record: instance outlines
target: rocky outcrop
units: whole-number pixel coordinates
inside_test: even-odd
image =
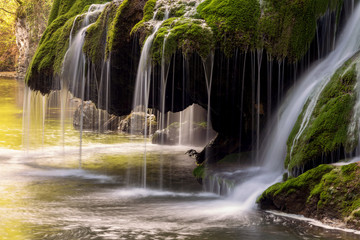
[[[97,131],[101,132],[106,131],[118,131],[119,127],[120,118],[114,115],[109,114],[103,110],[97,109],[96,105],[90,101],[85,101],[82,105],[81,101],[78,101],[78,106],[74,113],[73,121],[73,125],[75,129],[81,129],[81,120],[82,122],[82,129],[84,130]],[[82,114],[82,119],[80,118]]]
[[[30,52],[29,45],[29,40],[30,38],[28,29],[26,25],[26,19],[22,18],[18,18],[17,22],[16,23],[15,33],[16,37],[16,41],[18,49],[19,55],[18,54],[17,70],[18,78],[24,78],[26,73],[26,71],[32,56],[29,55],[29,50]]]
[[[157,125],[156,118],[154,114],[139,112],[133,112],[127,116],[120,121],[119,126],[119,130],[123,132],[128,133],[139,135],[143,135],[145,134],[148,136],[154,134],[157,129]],[[146,130],[145,127],[145,120],[146,122]]]
[[[17,13],[17,17],[15,29],[16,42],[18,50],[17,70],[17,77],[24,80],[26,73],[27,69],[36,51],[39,42],[41,37],[47,26],[47,21],[49,14],[51,5],[49,0],[43,1],[31,1],[25,2],[18,8]]]
[[[196,146],[204,146],[207,142],[207,127],[206,123],[197,123],[183,122],[185,123],[174,122],[164,129],[156,131],[152,138],[152,144],[176,145],[180,143],[185,145]],[[212,138],[214,133],[211,129],[211,136]]]
[[[258,199],[258,203],[262,209],[274,209],[289,213],[298,214],[317,219],[329,224],[334,223],[339,227],[339,222],[346,227],[360,229],[360,170],[359,163],[353,163],[351,164],[342,166],[322,165],[310,170],[303,174],[295,178],[290,179],[285,182],[276,184],[267,189]]]

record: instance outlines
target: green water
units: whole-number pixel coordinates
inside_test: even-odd
[[[15,80],[0,79],[0,239],[161,239],[320,239],[360,239],[359,235],[316,226],[305,221],[301,221],[256,210],[246,210],[236,201],[205,192],[192,176],[192,171],[195,166],[194,160],[184,154],[188,148],[181,146],[169,147],[147,144],[142,139],[113,133],[101,134],[85,133],[82,155],[82,169],[78,169],[79,153],[79,132],[73,129],[69,121],[66,126],[64,143],[62,139],[62,128],[58,117],[48,118],[44,128],[32,129],[37,137],[30,150],[22,151],[22,110],[23,94],[22,85]],[[143,178],[143,165],[145,151],[147,164],[147,188],[142,188]]]

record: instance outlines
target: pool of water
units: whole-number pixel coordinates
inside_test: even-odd
[[[74,140],[72,144],[63,144],[57,140],[46,140],[59,138],[59,123],[53,123],[52,127],[44,130],[45,144],[25,151],[22,150],[22,85],[15,80],[7,79],[0,79],[0,235],[0,239],[223,239],[360,239],[358,234],[325,227],[297,216],[284,216],[278,213],[266,212],[255,209],[245,209],[239,202],[210,193],[204,192],[202,186],[192,177],[192,171],[195,166],[194,160],[184,153],[190,148],[186,146],[162,146],[146,143],[141,139],[129,136],[110,133],[104,134],[86,133],[81,156],[82,166],[79,170],[79,146],[75,143],[79,133],[71,128],[71,123],[67,126],[70,138]],[[144,159],[147,163],[146,174],[146,188],[144,187],[143,170]]]

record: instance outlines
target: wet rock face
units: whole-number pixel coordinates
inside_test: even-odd
[[[157,129],[157,127],[156,118],[154,114],[146,114],[142,112],[133,112],[120,121],[119,126],[119,130],[123,132],[139,135],[144,135],[146,132],[146,136],[154,134]],[[145,119],[146,121],[146,130],[145,127]]]
[[[35,53],[42,35],[45,30],[47,26],[47,21],[50,11],[50,7],[51,5],[49,0],[45,0],[43,1],[32,1],[24,3],[19,7],[18,12],[23,12],[23,14],[18,14],[16,22],[15,29],[16,42],[18,50],[17,69],[16,68],[17,78],[24,79],[26,74],[27,69]]]
[[[81,129],[81,114],[82,116],[82,121],[83,125],[82,128],[83,130],[100,131],[109,131],[107,130],[113,131],[118,130],[119,122],[120,120],[118,116],[108,114],[106,111],[97,109],[95,104],[90,101],[85,101],[82,106],[79,100],[79,105],[75,111],[73,121],[73,125],[75,129]]]
[[[18,58],[18,65],[17,70],[18,76],[19,78],[23,78],[25,77],[27,66],[28,68],[30,58],[29,53],[29,38],[30,38],[28,30],[26,24],[26,20],[23,18],[21,18],[17,20],[15,29],[16,41],[19,53]]]
[[[182,123],[174,122],[166,128],[161,130],[156,131],[152,138],[152,144],[176,145],[182,143],[180,144],[195,146],[204,146],[207,141],[207,129],[206,125],[204,125],[197,123],[191,124],[187,122]],[[213,137],[213,130],[211,133]]]

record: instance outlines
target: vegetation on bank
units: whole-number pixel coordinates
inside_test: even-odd
[[[0,1],[0,11],[1,15],[0,20],[0,41],[1,45],[0,52],[0,71],[15,71],[15,64],[17,52],[15,33],[16,10],[18,6],[18,2],[9,0],[7,1]]]
[[[310,170],[299,176],[282,183],[277,183],[269,188],[258,198],[258,202],[263,209],[278,209],[289,213],[302,214],[308,217],[320,219],[328,218],[340,220],[344,222],[351,227],[359,227],[360,221],[360,168],[359,163],[354,163],[342,166],[322,165]]]
[[[323,157],[328,158],[331,154],[343,151],[346,153],[351,153],[357,145],[357,138],[350,138],[348,132],[349,126],[352,120],[354,106],[356,101],[357,95],[355,90],[355,86],[357,82],[358,74],[356,68],[358,60],[358,56],[349,60],[339,69],[336,72],[329,82],[324,88],[320,95],[307,125],[301,134],[296,138],[303,120],[304,112],[308,106],[305,106],[303,112],[299,117],[288,139],[288,153],[285,162],[285,167],[291,172],[303,168],[308,164],[319,165]]]

